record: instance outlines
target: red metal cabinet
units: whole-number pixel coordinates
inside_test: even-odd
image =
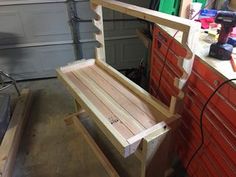
[[[211,172],[210,176],[232,176],[236,176],[236,89],[235,85],[228,83],[213,97],[204,113],[204,118],[203,123],[205,139],[206,139],[204,146],[200,153],[194,158],[195,163],[199,161],[194,167],[194,163],[190,166],[189,173],[191,175],[201,176],[201,172],[200,168],[206,168],[206,171]],[[185,157],[183,154],[181,160],[185,166],[189,158],[194,152],[197,146],[200,142],[199,124],[200,114],[203,106],[207,99],[218,86],[221,83],[226,80],[218,73],[200,59],[201,58],[196,57],[194,63],[192,72],[184,90],[185,94],[184,101],[184,109],[182,115],[183,117],[181,126],[178,133],[183,137],[179,136],[178,147],[178,152],[181,153],[186,152]],[[189,132],[191,132],[192,136],[188,136]],[[189,144],[186,146],[183,142]],[[191,146],[191,148],[187,147]]]
[[[203,127],[204,129],[205,143],[203,147],[192,162],[189,169],[188,173],[190,176],[203,177],[207,176],[212,177],[236,177],[236,88],[235,84],[228,83],[217,92],[208,105],[204,113]],[[184,91],[185,95],[184,100],[182,116],[180,128],[178,129],[177,148],[177,152],[184,166],[186,166],[186,164],[200,143],[201,139],[199,126],[200,114],[204,104],[208,98],[219,85],[221,83],[226,80],[222,75],[213,69],[198,57],[195,57],[193,69],[188,81],[185,86]],[[171,57],[167,57],[167,66],[164,71],[160,90],[159,97],[164,103],[168,104],[170,100],[170,95],[177,92],[170,83],[174,80],[170,78],[180,74],[174,62]],[[152,62],[150,80],[150,93],[155,96],[157,96],[157,82],[159,79],[159,74],[163,64],[163,57],[158,47],[153,46],[152,53]],[[157,45],[157,42],[154,35],[153,45]]]

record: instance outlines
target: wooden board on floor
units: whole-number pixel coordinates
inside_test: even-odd
[[[78,116],[73,116],[69,118],[73,123],[74,125],[77,129],[83,136],[86,141],[95,154],[96,158],[97,157],[101,164],[104,168],[109,176],[112,177],[119,177],[119,175],[109,161],[103,153],[99,147],[91,136],[87,130],[83,125],[80,120],[80,114],[76,115]]]
[[[21,137],[23,133],[24,126],[29,115],[31,100],[31,94],[29,90],[28,89],[24,89],[23,91],[22,89],[21,95],[18,99],[7,130],[5,134],[1,143],[0,150],[0,177],[11,177],[15,161],[16,156],[18,149]]]

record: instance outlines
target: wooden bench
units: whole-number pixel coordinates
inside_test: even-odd
[[[190,60],[194,57],[190,49],[193,48],[194,35],[192,32],[200,27],[196,23],[188,20],[139,7],[117,1],[109,0],[91,0],[91,7],[98,17],[93,21],[99,32],[94,36],[100,45],[96,50],[96,59],[81,60],[61,68],[57,70],[58,76],[64,83],[76,100],[79,112],[85,110],[114,146],[125,158],[134,154],[140,159],[141,165],[141,177],[156,175],[157,176],[163,176],[167,167],[168,146],[170,146],[170,140],[166,141],[169,137],[171,124],[176,123],[180,116],[175,112],[178,105],[178,100],[183,97],[179,83],[182,78],[175,78],[175,86],[181,91],[178,97],[172,97],[170,105],[165,105],[161,102],[153,97],[147,92],[106,63],[102,10],[102,6],[113,10],[158,24],[167,26],[179,30],[183,32],[182,42],[182,46],[185,50],[186,54],[185,59]],[[184,69],[183,56],[179,65],[183,71]],[[155,168],[155,164],[161,164],[163,167]],[[161,155],[159,159],[154,159],[157,154]],[[165,143],[165,147],[159,148]],[[187,43],[191,45],[188,47]]]

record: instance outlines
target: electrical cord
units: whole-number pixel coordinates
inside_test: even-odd
[[[179,31],[177,31],[173,36],[167,49],[167,51],[165,55],[163,63],[160,74],[158,82],[157,95],[159,95],[161,85],[162,77],[164,71],[167,61],[167,57],[169,53],[169,51],[175,38]]]
[[[174,40],[174,39],[179,32],[179,31],[180,30],[176,31],[177,32],[173,35],[169,45],[167,49],[167,51],[165,55],[163,63],[160,74],[157,87],[157,95],[159,94],[161,85],[162,77],[167,61],[167,57],[169,53],[169,51]],[[209,2],[204,8],[207,8],[213,4],[216,0],[213,0]],[[199,11],[197,11],[199,12],[195,14],[190,20],[193,20],[196,16],[200,14],[201,10]]]
[[[209,97],[203,107],[200,114],[200,128],[201,138],[201,142],[200,144],[191,157],[187,164],[185,168],[187,172],[190,165],[193,160],[196,156],[197,154],[203,146],[205,141],[203,129],[203,118],[204,112],[207,107],[208,104],[216,93],[217,93],[219,89],[223,87],[226,83],[233,81],[236,81],[236,77],[235,79],[230,79],[225,81],[218,86],[215,90]],[[161,70],[158,83],[157,93],[158,95],[160,90],[162,77],[167,61],[167,59],[169,51],[174,40],[179,31],[176,31],[176,32],[173,36],[171,41],[170,42],[166,53],[165,56]],[[212,5],[216,0],[213,0],[207,4],[204,8],[206,8]],[[200,11],[194,15],[191,20],[195,18],[200,12]]]
[[[174,35],[173,35],[169,45],[167,49],[167,51],[164,58],[163,65],[161,69],[160,76],[158,82],[157,95],[159,94],[161,83],[162,77],[167,61],[167,57],[169,53],[169,51],[177,34],[179,33],[179,31],[178,29]],[[206,8],[213,4],[216,0],[213,0],[207,4],[204,8]],[[193,20],[196,16],[200,14],[201,10],[199,11],[189,20]]]
[[[232,79],[227,80],[220,84],[208,98],[201,111],[200,116],[200,126],[201,138],[201,142],[200,144],[191,157],[186,166],[186,171],[188,171],[188,169],[192,161],[196,156],[197,154],[204,144],[205,138],[204,139],[203,124],[203,118],[204,112],[207,107],[208,104],[216,93],[217,93],[219,89],[223,87],[226,83],[228,83],[232,81],[236,81],[236,78]]]

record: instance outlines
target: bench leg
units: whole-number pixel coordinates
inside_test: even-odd
[[[71,125],[73,124],[77,130],[81,133],[88,144],[93,151],[96,157],[97,157],[101,164],[104,168],[109,176],[112,177],[119,177],[119,175],[102,151],[96,143],[93,138],[89,133],[80,120],[81,115],[84,111],[80,106],[80,110],[78,112],[71,115],[65,118],[65,121],[67,125]],[[76,102],[77,104],[75,105],[81,106]]]
[[[170,139],[171,139],[170,135],[170,131],[168,128],[161,134],[156,137],[152,135],[147,137],[143,139],[143,145],[140,154],[136,156],[138,156],[141,162],[141,177],[166,177],[165,173],[169,166],[168,156],[169,152],[168,150],[170,145]]]
[[[169,154],[169,150],[172,145],[171,146],[172,133],[173,129],[172,131],[169,127],[163,127],[163,129],[159,129],[154,132],[143,139],[141,151],[140,149],[136,154],[141,163],[141,173],[139,177],[166,177],[167,175],[166,171],[169,169],[170,165],[169,158],[168,159]],[[75,105],[76,113],[73,114],[69,116],[65,119],[65,121],[67,125],[74,124],[76,122],[78,130],[82,130],[82,135],[85,129],[86,128],[81,129],[80,115],[85,112],[77,101],[75,99]]]
[[[82,108],[80,104],[75,100],[74,99],[75,111],[75,112],[79,112]]]

